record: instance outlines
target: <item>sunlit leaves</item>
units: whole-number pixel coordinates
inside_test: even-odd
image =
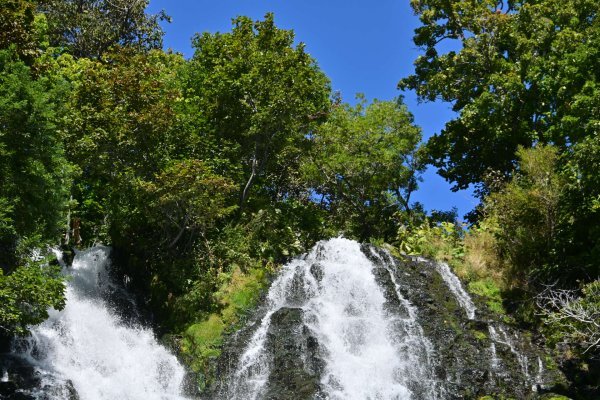
[[[295,46],[293,32],[277,28],[272,14],[267,14],[264,20],[255,22],[246,17],[236,18],[231,33],[198,35],[194,40],[195,54],[189,65],[187,95],[190,99],[190,112],[195,110],[205,116],[201,128],[214,137],[219,148],[226,152],[222,155],[243,168],[243,175],[239,179],[241,204],[246,201],[253,186],[258,180],[269,187],[273,195],[284,195],[290,188],[290,177],[299,164],[299,153],[307,144],[306,137],[316,122],[323,119],[329,106],[329,83],[312,58],[306,53],[302,44]]]
[[[421,99],[431,100],[440,99],[451,102],[459,116],[448,123],[443,131],[431,138],[428,145],[432,161],[442,176],[455,183],[455,189],[464,188],[473,183],[481,184],[488,170],[500,171],[508,177],[515,165],[515,151],[519,145],[529,147],[538,142],[556,144],[563,149],[597,130],[590,125],[590,119],[596,121],[598,68],[600,27],[597,16],[600,7],[596,1],[531,1],[519,2],[426,0],[412,2],[423,24],[416,31],[415,42],[425,53],[415,61],[415,73],[399,82],[401,88],[415,90]],[[455,51],[444,52],[448,47]]]
[[[347,105],[335,106],[328,121],[313,133],[312,161],[305,164],[303,168],[316,192],[315,197],[322,196],[322,204],[329,208],[339,224],[351,226],[350,231],[364,239],[368,238],[380,229],[384,230],[391,214],[400,209],[409,210],[410,193],[416,189],[418,173],[422,171],[422,165],[416,153],[421,136],[419,128],[413,125],[412,116],[399,100],[386,102],[377,101],[367,106],[363,100],[354,108]]]

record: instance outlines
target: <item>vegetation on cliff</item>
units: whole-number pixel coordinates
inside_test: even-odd
[[[556,347],[563,366],[575,366],[573,379],[583,385],[597,385],[591,366],[600,358],[599,314],[600,238],[600,165],[599,6],[595,0],[469,1],[414,0],[412,4],[421,21],[413,41],[422,51],[412,75],[400,80],[400,89],[415,90],[422,101],[441,99],[451,103],[457,116],[425,144],[401,96],[394,100],[347,105],[332,91],[327,77],[291,31],[278,28],[271,13],[258,22],[242,16],[234,19],[230,33],[199,34],[193,39],[194,55],[189,59],[161,50],[164,13],[148,15],[145,1],[0,0],[0,268],[0,327],[7,334],[25,334],[27,325],[42,321],[47,307],[61,308],[63,287],[58,271],[32,256],[32,249],[45,250],[49,244],[84,246],[99,242],[111,244],[121,274],[128,276],[137,295],[150,310],[161,332],[169,335],[196,372],[211,373],[207,361],[218,354],[223,335],[239,326],[280,262],[309,248],[316,240],[341,234],[365,241],[388,242],[404,253],[421,254],[448,261],[473,294],[483,296],[491,307],[516,323],[541,331],[548,344]],[[455,211],[427,213],[410,199],[428,163],[458,189],[474,186],[482,203],[469,216],[469,226],[459,224]],[[451,42],[455,50],[443,52],[442,41]]]

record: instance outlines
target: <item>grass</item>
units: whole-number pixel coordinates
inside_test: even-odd
[[[265,268],[257,267],[244,272],[237,266],[231,274],[222,273],[219,278],[223,282],[220,289],[215,295],[221,310],[211,314],[207,319],[189,326],[184,332],[180,345],[180,351],[194,372],[198,373],[198,385],[201,391],[214,380],[214,362],[220,355],[226,334],[234,331],[241,325],[248,314],[256,305],[262,291],[267,285]]]
[[[468,283],[467,287],[470,292],[484,298],[488,307],[493,311],[499,314],[505,314],[506,312],[503,306],[501,290],[493,279],[489,278],[483,278],[483,279],[472,281]]]

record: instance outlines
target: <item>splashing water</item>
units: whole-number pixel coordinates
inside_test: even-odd
[[[492,372],[498,369],[500,365],[500,361],[498,357],[496,348],[496,344],[494,340],[496,340],[498,336],[494,327],[490,325],[489,324],[488,329],[488,330],[492,339],[490,343],[490,349],[491,357],[490,359]]]
[[[415,318],[415,309],[400,294],[394,276],[387,270],[396,286],[397,302],[405,308],[402,316],[393,315],[386,310],[386,299],[374,273],[375,266],[362,252],[358,243],[340,238],[319,243],[304,259],[296,260],[285,266],[271,287],[267,299],[267,311],[241,357],[233,377],[233,385],[226,398],[237,399],[261,399],[273,368],[266,344],[273,315],[283,307],[302,308],[303,323],[317,339],[325,365],[320,378],[320,386],[326,399],[364,400],[396,400],[413,398],[414,392],[427,393],[424,398],[435,399],[436,395],[429,379],[429,362],[432,350]]]
[[[18,353],[35,366],[38,375],[42,377],[41,387],[38,391],[29,394],[39,399],[61,400],[69,398],[78,398],[82,400],[139,400],[143,399],[158,400],[182,400],[181,388],[185,373],[184,369],[173,355],[157,342],[151,330],[125,322],[101,299],[102,286],[110,283],[107,274],[109,248],[97,247],[77,254],[70,270],[71,276],[66,289],[66,307],[60,312],[51,309],[50,318],[44,323],[31,329],[31,337],[18,345]],[[73,389],[78,395],[72,395]]]

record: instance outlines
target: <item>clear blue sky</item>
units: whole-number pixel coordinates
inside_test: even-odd
[[[399,80],[412,72],[412,63],[419,53],[412,41],[413,31],[418,25],[418,19],[414,16],[408,0],[380,0],[376,1],[340,0],[150,0],[150,12],[157,12],[164,9],[173,19],[172,23],[163,26],[166,32],[165,46],[190,57],[193,53],[191,46],[191,37],[198,32],[226,32],[231,30],[231,19],[239,15],[260,19],[268,12],[274,12],[277,27],[295,30],[297,41],[305,42],[307,51],[317,60],[320,68],[331,78],[333,90],[339,90],[346,101],[352,102],[356,93],[362,92],[370,99],[389,100],[401,94],[396,87]],[[422,202],[428,210],[448,210],[454,206],[458,207],[460,217],[470,210],[477,204],[470,191],[451,192],[449,185],[430,168],[426,173],[418,191],[413,196],[412,200]],[[422,127],[424,139],[438,132],[453,115],[448,105],[444,103],[426,103],[418,104],[414,93],[404,93],[406,102],[418,125]]]

